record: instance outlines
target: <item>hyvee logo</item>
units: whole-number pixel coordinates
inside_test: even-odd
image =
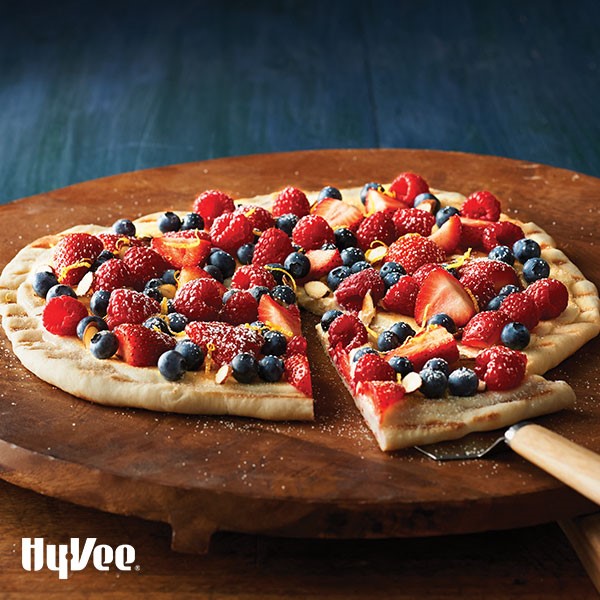
[[[135,549],[130,545],[125,544],[117,546],[115,549],[105,544],[96,545],[96,538],[86,538],[82,548],[79,538],[71,538],[69,544],[50,544],[46,545],[43,538],[22,538],[22,567],[28,571],[40,571],[46,565],[49,570],[58,572],[60,579],[67,579],[70,572],[80,571],[86,568],[91,559],[95,569],[99,571],[108,571],[112,563],[119,571],[131,571],[135,558]]]

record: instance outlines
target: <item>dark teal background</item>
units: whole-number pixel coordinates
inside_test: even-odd
[[[557,2],[459,0],[455,2],[314,1],[199,2],[116,1],[0,2],[0,202],[106,175],[153,166],[232,155],[314,148],[353,147],[401,147],[458,150],[528,159],[600,176],[600,4],[597,0]]]

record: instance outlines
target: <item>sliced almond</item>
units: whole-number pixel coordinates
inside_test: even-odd
[[[218,370],[215,375],[215,382],[220,385],[224,383],[232,372],[232,367],[228,364],[223,364]]]
[[[412,372],[403,377],[401,383],[405,390],[407,394],[411,393],[419,389],[422,384],[422,380],[419,374],[415,372]]]
[[[75,291],[78,296],[84,296],[91,290],[94,278],[94,273],[90,271],[85,274],[78,284]]]
[[[487,387],[485,381],[481,380],[479,380],[477,390],[479,392],[483,392],[485,391]]]
[[[86,348],[89,348],[91,340],[99,331],[99,328],[93,323],[91,323],[85,328],[83,338],[82,340]]]
[[[359,312],[358,316],[362,323],[367,327],[368,327],[376,315],[376,311],[370,291],[369,293],[368,291],[363,299],[362,307]]]
[[[310,281],[305,284],[304,287],[306,294],[312,298],[319,299],[325,297],[330,291],[329,287],[321,281]]]
[[[374,264],[383,260],[387,253],[388,249],[386,245],[380,245],[373,248],[368,249],[365,253],[365,258],[369,263]]]

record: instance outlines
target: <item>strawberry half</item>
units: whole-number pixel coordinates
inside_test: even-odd
[[[309,260],[310,264],[310,271],[307,280],[315,280],[325,276],[333,269],[342,265],[342,261],[340,253],[338,249],[326,250],[317,249],[306,252],[306,256]],[[339,203],[341,201],[337,200],[335,201]]]
[[[429,235],[429,239],[433,241],[448,254],[453,253],[458,247],[461,241],[462,229],[461,218],[457,215],[453,215],[436,231]]]
[[[386,212],[393,214],[397,209],[412,207],[412,203],[407,203],[397,198],[392,194],[387,194],[375,188],[372,188],[368,190],[365,201],[365,206],[366,214],[370,215],[379,212]]]
[[[209,255],[212,244],[209,235],[205,231],[195,230],[186,230],[177,232],[169,232],[152,240],[151,247],[176,268],[201,265]]]
[[[490,225],[490,221],[459,216],[462,228],[461,233],[460,247],[465,249],[470,248],[474,250],[483,250],[483,234],[486,228]]]
[[[357,386],[357,393],[369,397],[372,403],[380,424],[384,424],[388,420],[389,420],[394,412],[394,408],[402,401],[405,395],[405,391],[402,385],[393,381],[373,381],[371,382],[359,382]]]
[[[468,260],[460,270],[460,275],[461,279],[464,277],[468,279],[479,278],[487,278],[492,282],[496,295],[505,285],[514,285],[520,288],[521,286],[516,272],[513,267],[501,261],[487,259],[487,258]]]
[[[312,207],[311,213],[323,217],[333,229],[340,227],[346,227],[352,229],[360,223],[363,218],[363,214],[360,209],[346,202],[331,198],[324,198]]]
[[[174,348],[176,344],[174,338],[162,332],[148,328],[140,324],[127,324],[118,325],[113,331],[119,342],[118,354],[126,363],[136,367],[142,367],[155,366],[160,356],[165,352]]]
[[[417,335],[408,339],[399,347],[389,352],[386,356],[387,361],[394,356],[402,356],[410,359],[413,364],[416,371],[419,371],[428,360],[438,357],[446,360],[450,366],[455,363],[459,357],[459,351],[455,338],[444,327],[438,326],[431,326],[418,333]]]
[[[284,364],[286,377],[289,383],[308,397],[312,397],[312,384],[309,363],[307,357],[301,354],[296,354],[284,360]]]
[[[477,310],[473,299],[457,279],[445,270],[434,270],[424,280],[415,302],[415,318],[418,324],[423,326],[428,318],[439,313],[445,313],[453,319],[457,327],[463,327],[476,314]]]
[[[478,348],[486,348],[500,343],[502,329],[511,319],[504,313],[500,311],[487,311],[476,314],[466,325],[463,331],[461,342],[466,346]]]
[[[96,236],[86,233],[73,233],[64,235],[53,249],[52,260],[52,266],[59,282],[68,285],[72,286],[78,283],[92,265],[100,253],[104,248],[102,241]]]
[[[291,305],[287,307],[282,306],[270,296],[266,294],[260,298],[258,309],[258,318],[269,327],[283,333],[288,339],[302,334],[300,315],[297,305]]]

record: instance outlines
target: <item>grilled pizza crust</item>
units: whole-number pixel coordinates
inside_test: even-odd
[[[78,339],[53,335],[44,329],[41,317],[45,301],[34,294],[30,281],[30,276],[50,263],[51,249],[60,238],[60,234],[42,238],[23,248],[5,268],[0,278],[0,311],[3,325],[15,353],[24,366],[41,379],[75,396],[104,405],[147,409],[156,411],[212,415],[234,415],[270,420],[310,420],[314,418],[313,401],[286,382],[240,385],[231,376],[222,384],[216,384],[214,372],[187,372],[181,381],[167,382],[154,367],[133,367],[117,359],[97,360],[82,345]],[[62,233],[83,232],[95,234],[108,230],[92,225],[76,227]]]

